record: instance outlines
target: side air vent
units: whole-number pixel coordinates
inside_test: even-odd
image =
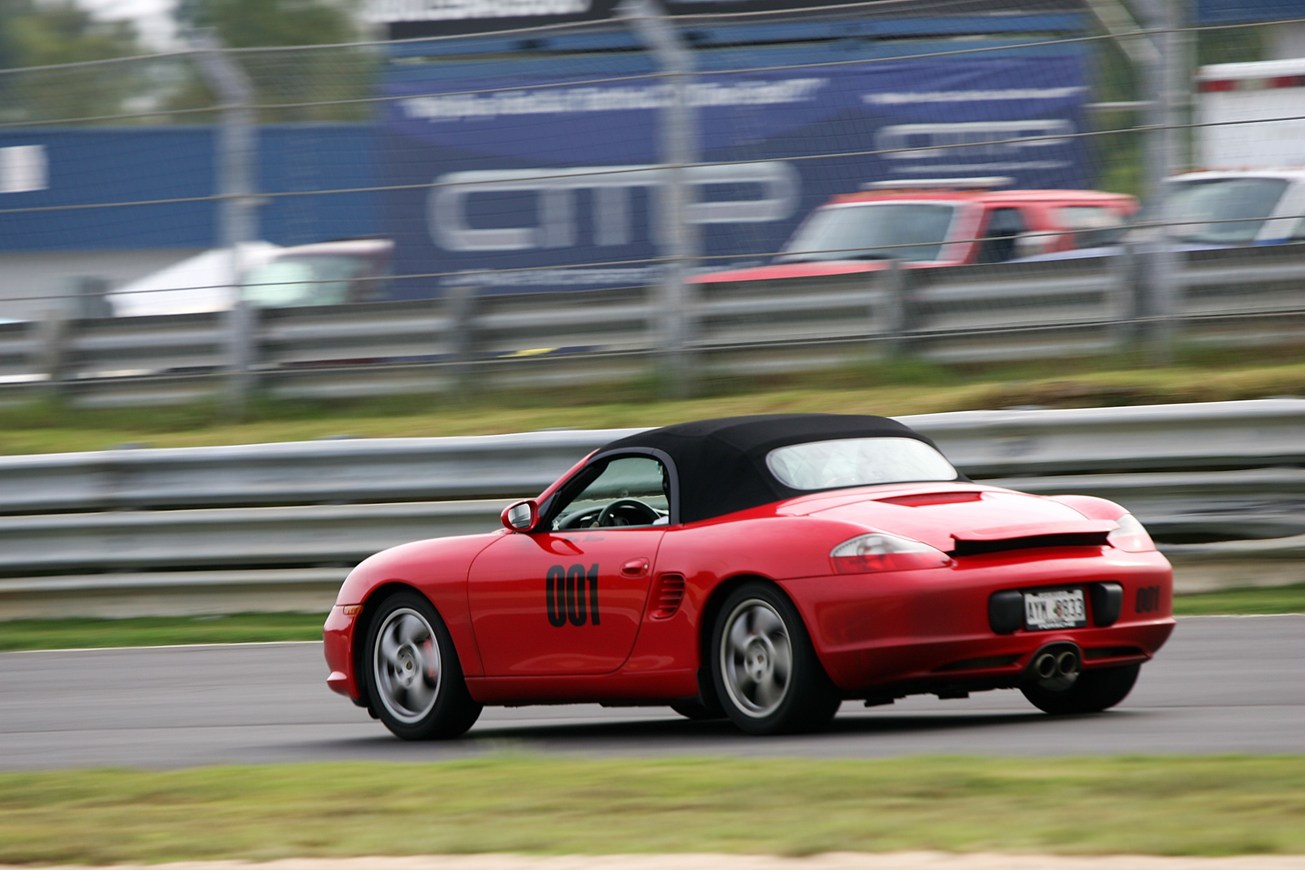
[[[683,600],[685,592],[685,579],[683,575],[677,574],[664,574],[659,576],[653,596],[650,617],[655,620],[663,620],[672,617],[678,610]]]
[[[1107,545],[1108,532],[1063,533],[1006,538],[1000,539],[968,540],[960,539],[955,541],[955,546],[948,555],[955,557],[962,557],[1037,548],[1100,547]]]

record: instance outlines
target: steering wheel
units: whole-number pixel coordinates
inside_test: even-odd
[[[640,500],[629,498],[623,498],[612,502],[605,506],[599,514],[594,525],[598,527],[625,525],[639,525],[652,524],[661,517],[660,513],[654,508]],[[627,522],[617,515],[623,512],[640,515],[635,519],[643,518],[643,522]]]
[[[564,518],[560,518],[555,527],[559,530],[569,530],[593,527],[596,523],[597,518],[601,511],[596,508],[589,508],[574,513]]]

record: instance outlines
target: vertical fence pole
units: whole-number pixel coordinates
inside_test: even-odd
[[[1138,79],[1140,101],[1131,107],[1141,109],[1144,117],[1151,118],[1163,113],[1164,88],[1161,82],[1164,65],[1161,42],[1147,24],[1156,18],[1144,6],[1157,0],[1136,0],[1130,5],[1121,0],[1088,0],[1087,7],[1131,64]],[[1111,259],[1109,274],[1113,277],[1115,297],[1110,308],[1118,320],[1112,331],[1113,346],[1117,352],[1129,354],[1147,345],[1151,338],[1154,301],[1153,287],[1159,264],[1151,244],[1139,245],[1126,240],[1119,254]],[[1161,208],[1164,192],[1164,180],[1172,170],[1170,156],[1162,141],[1162,133],[1148,129],[1143,142],[1142,188],[1140,194],[1157,224],[1163,218],[1154,218],[1156,210]],[[1158,225],[1148,231],[1154,236],[1163,231]]]
[[[198,65],[206,80],[218,93],[222,111],[217,143],[217,177],[215,186],[220,205],[219,226],[220,245],[229,251],[231,281],[225,325],[228,365],[228,379],[224,399],[227,412],[236,417],[242,416],[247,406],[251,389],[251,368],[254,324],[249,307],[242,297],[241,282],[244,269],[243,248],[258,235],[254,185],[256,149],[253,109],[254,95],[252,84],[242,69],[230,60],[210,32],[194,34]]]
[[[1170,174],[1188,167],[1186,141],[1187,140],[1191,81],[1190,38],[1186,31],[1189,0],[1161,0],[1162,42],[1163,66],[1160,79],[1162,120],[1160,145]],[[1186,257],[1177,247],[1174,236],[1185,232],[1186,228],[1174,227],[1171,222],[1177,219],[1166,196],[1163,202],[1166,225],[1158,273],[1157,296],[1157,316],[1154,357],[1159,362],[1170,363],[1175,355],[1175,345],[1181,334],[1179,312],[1186,291],[1184,273]]]
[[[690,168],[698,162],[696,118],[691,99],[694,60],[666,19],[663,8],[654,0],[624,0],[617,12],[634,27],[642,41],[651,49],[667,84],[660,126],[660,160],[663,170],[657,194],[658,207],[654,222],[664,264],[660,272],[660,352],[663,357],[666,389],[675,398],[693,394],[695,369],[689,347],[693,335],[691,285],[687,284],[697,252],[697,242],[690,216],[694,193],[688,177]]]
[[[1184,163],[1186,127],[1184,116],[1189,85],[1187,37],[1183,30],[1187,0],[1148,0],[1146,17],[1155,38],[1159,56],[1147,68],[1146,81],[1154,103],[1159,109],[1159,123],[1148,136],[1148,202],[1159,223],[1151,239],[1142,252],[1144,305],[1140,306],[1148,325],[1146,331],[1147,356],[1153,364],[1166,364],[1172,360],[1177,333],[1176,313],[1181,292],[1182,254],[1175,249],[1171,222],[1176,218],[1169,206],[1165,183]]]

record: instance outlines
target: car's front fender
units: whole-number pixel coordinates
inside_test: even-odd
[[[487,534],[423,540],[393,547],[369,557],[351,571],[338,593],[333,614],[351,612],[357,624],[349,633],[351,653],[365,641],[365,622],[390,589],[412,588],[430,600],[444,622],[456,647],[464,674],[471,676],[481,674],[482,667],[472,628],[467,591],[468,568],[477,555],[506,532],[496,532]]]

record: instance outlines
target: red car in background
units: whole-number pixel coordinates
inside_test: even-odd
[[[396,735],[409,739],[458,736],[472,726],[484,705],[562,704],[663,705],[692,718],[727,717],[745,732],[768,735],[825,726],[847,698],[880,705],[921,692],[956,699],[975,691],[1017,687],[1036,707],[1053,714],[1095,713],[1120,703],[1173,628],[1171,568],[1139,523],[1117,504],[1090,496],[1043,497],[972,482],[957,471],[928,439],[891,418],[814,414],[729,418],[668,426],[620,438],[589,455],[535,499],[517,502],[503,512],[503,528],[484,534],[420,541],[381,552],[358,565],[345,580],[323,629],[329,686],[370,711]]]
[[[1002,262],[1016,258],[1104,244],[1115,239],[1139,206],[1134,196],[1090,190],[1049,190],[994,189],[1011,181],[1006,177],[967,179],[941,179],[872,183],[859,192],[838,195],[807,217],[777,256],[768,265],[700,274],[692,280],[698,284],[796,278],[868,272],[884,269],[891,259],[910,267],[937,267]]]

